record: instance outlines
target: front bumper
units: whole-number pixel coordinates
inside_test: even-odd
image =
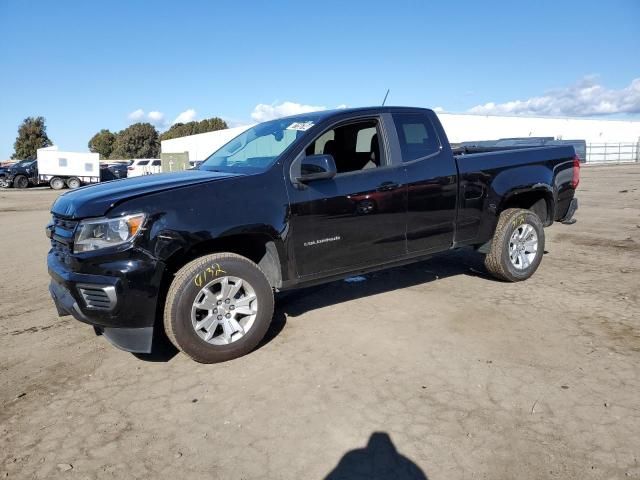
[[[117,347],[130,352],[150,353],[156,314],[157,300],[163,268],[163,264],[147,257],[139,255],[132,249],[97,261],[87,258],[81,260],[62,257],[53,250],[49,253],[47,261],[49,273],[51,278],[49,289],[59,315],[71,315],[81,322],[93,325],[96,333],[103,335]],[[105,292],[104,297],[97,296],[96,292]],[[68,264],[75,264],[73,270]]]

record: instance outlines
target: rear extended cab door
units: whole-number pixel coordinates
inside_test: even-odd
[[[404,167],[405,182],[407,186],[407,250],[409,255],[447,250],[452,246],[454,238],[458,192],[458,178],[457,167],[448,141],[439,121],[431,110],[396,110],[391,114],[395,127],[389,135],[393,149],[393,154]]]

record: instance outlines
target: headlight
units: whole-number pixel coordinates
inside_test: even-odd
[[[74,241],[74,253],[90,251],[120,245],[134,239],[140,231],[145,218],[145,214],[136,214],[110,219],[106,218],[94,219],[81,221],[76,230]]]

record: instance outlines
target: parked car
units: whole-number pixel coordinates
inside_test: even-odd
[[[474,247],[484,257],[487,270],[499,280],[513,282],[528,279],[540,265],[545,247],[545,227],[556,221],[570,221],[576,211],[580,164],[572,146],[501,149],[482,148],[477,154],[471,146],[457,153],[452,150],[438,118],[431,109],[376,107],[309,113],[255,125],[212,154],[198,169],[102,184],[60,195],[52,207],[53,219],[46,229],[52,242],[47,264],[51,278],[50,291],[60,313],[92,325],[118,347],[132,352],[151,352],[154,329],[164,330],[174,345],[198,362],[218,362],[244,355],[257,346],[269,328],[274,308],[273,292],[328,282],[345,277],[423,260],[432,254],[466,246]]]
[[[127,178],[128,174],[128,164],[120,162],[104,164],[100,164],[100,181],[107,181],[125,178]]]
[[[128,168],[128,177],[132,177],[144,175],[156,174],[161,172],[161,160],[157,159],[133,159]]]
[[[9,171],[9,167],[7,166],[5,167],[0,167],[0,188],[6,188],[11,185],[8,183],[7,178]]]
[[[30,186],[36,186],[41,185],[38,175],[38,165],[36,160],[22,160],[9,167],[7,175],[5,179],[6,184],[15,188],[22,189],[28,188]]]

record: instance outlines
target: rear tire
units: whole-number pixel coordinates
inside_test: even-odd
[[[51,188],[54,190],[60,190],[64,188],[65,184],[64,180],[58,177],[55,177],[51,179],[49,183]]]
[[[67,179],[67,186],[71,189],[75,189],[80,187],[81,186],[81,182],[78,178],[74,177]]]
[[[525,280],[533,275],[541,262],[544,251],[545,239],[543,225],[540,219],[534,212],[524,209],[507,209],[501,213],[494,234],[490,250],[485,259],[485,265],[488,271],[495,277],[501,280],[512,282]]]
[[[252,351],[264,337],[272,320],[274,305],[273,291],[266,277],[257,265],[245,257],[230,253],[220,253],[201,257],[185,265],[176,275],[168,291],[164,313],[164,325],[167,336],[176,347],[196,361],[202,363],[217,363],[240,357]]]
[[[29,184],[29,181],[27,177],[23,175],[19,175],[15,177],[13,182],[14,188],[20,189],[24,189],[28,188]]]

